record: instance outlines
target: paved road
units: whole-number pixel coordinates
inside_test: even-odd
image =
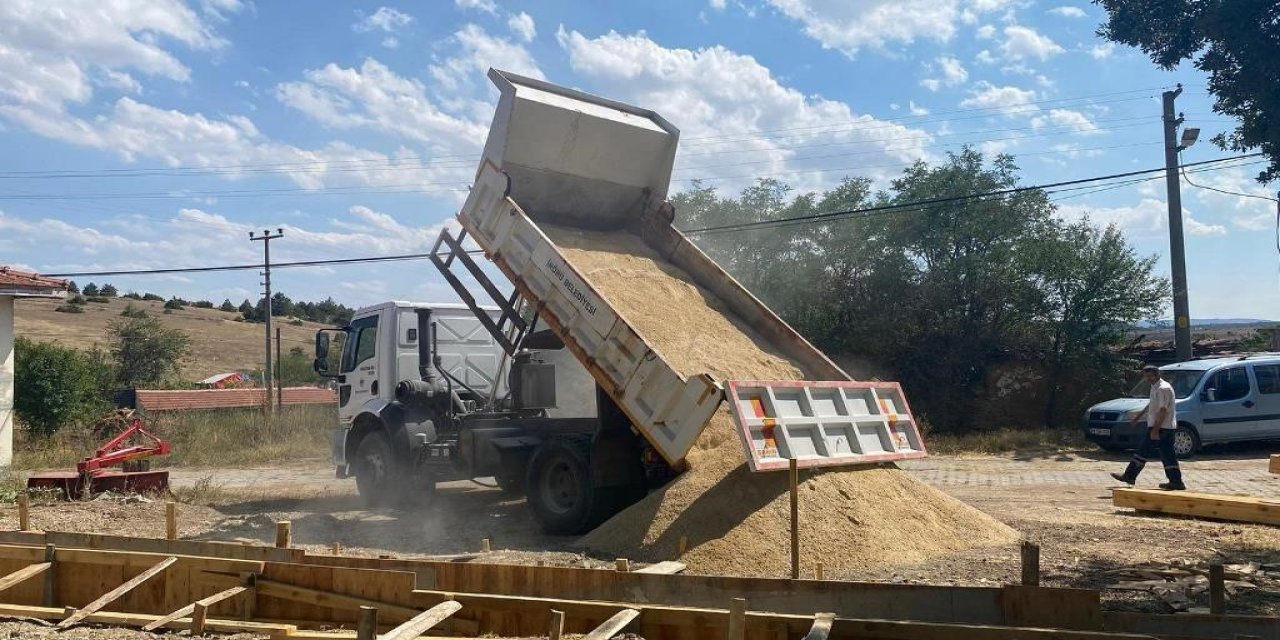
[[[1092,458],[1066,454],[1057,457],[1022,460],[1001,457],[961,458],[938,456],[902,464],[922,480],[938,486],[988,487],[1059,486],[1097,489],[1119,485],[1107,475],[1113,471],[1123,471],[1128,458],[1117,456]],[[1182,461],[1184,479],[1189,488],[1210,493],[1222,493],[1272,497],[1280,497],[1280,475],[1268,474],[1266,454],[1257,454],[1244,458],[1236,456],[1223,458],[1205,457]],[[1151,462],[1140,478],[1138,487],[1153,488],[1165,480],[1159,461]]]
[[[934,456],[924,460],[903,462],[902,466],[926,482],[942,487],[982,487],[1057,486],[1100,489],[1118,485],[1106,474],[1111,471],[1122,471],[1128,458],[1117,456],[1063,454],[1045,458],[1019,459],[1007,457],[968,457]],[[179,486],[189,486],[208,478],[213,485],[233,489],[259,489],[286,494],[296,490],[346,492],[354,491],[354,480],[335,480],[332,468],[320,460],[281,467],[270,467],[243,469],[171,469],[172,482]],[[1246,456],[1200,457],[1182,462],[1185,480],[1190,488],[1207,492],[1273,497],[1280,497],[1280,475],[1268,474],[1266,452],[1255,452]],[[1165,479],[1158,461],[1148,465],[1140,480],[1139,487],[1153,488]]]

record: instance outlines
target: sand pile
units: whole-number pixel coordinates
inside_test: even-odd
[[[784,473],[750,473],[726,406],[715,415],[688,456],[690,470],[580,539],[583,546],[613,556],[651,562],[677,558],[680,537],[688,537],[688,551],[680,558],[694,572],[782,576],[789,572],[789,504]],[[793,379],[806,377],[801,368],[768,345],[709,292],[693,284],[688,274],[661,259],[635,235],[542,227],[572,263],[645,339],[684,375],[710,371],[719,378]],[[1016,532],[988,516],[890,466],[803,474],[800,491],[802,556],[810,564],[821,560],[829,571],[874,569],[912,564],[955,550],[1010,542],[1018,538]]]

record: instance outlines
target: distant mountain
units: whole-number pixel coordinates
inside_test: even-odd
[[[1192,326],[1248,325],[1265,324],[1274,323],[1278,321],[1250,318],[1204,318],[1200,319],[1191,319]],[[1170,328],[1174,325],[1172,319],[1161,319],[1163,320],[1143,321],[1138,323],[1135,327],[1144,329],[1151,328],[1157,329],[1164,328]]]

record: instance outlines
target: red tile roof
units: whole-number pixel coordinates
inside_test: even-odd
[[[0,266],[0,288],[11,289],[28,289],[39,292],[56,291],[64,291],[68,285],[66,280],[42,276],[38,274],[25,272],[13,269],[9,267]]]
[[[260,388],[238,389],[166,390],[136,390],[136,408],[145,411],[194,410],[261,406],[264,402],[264,390]],[[288,405],[337,403],[337,394],[333,390],[311,387],[288,387],[283,389],[283,404]]]

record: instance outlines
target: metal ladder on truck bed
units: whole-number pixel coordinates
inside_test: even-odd
[[[528,307],[527,302],[513,286],[511,295],[504,295],[462,245],[468,233],[464,229],[456,238],[445,228],[440,234],[430,254],[430,259],[461,299],[509,356],[517,353],[530,329],[536,322],[536,313],[532,319],[526,320],[523,313]],[[477,282],[500,312],[497,321],[477,301],[458,273],[453,272],[455,265],[461,265],[469,276]]]

